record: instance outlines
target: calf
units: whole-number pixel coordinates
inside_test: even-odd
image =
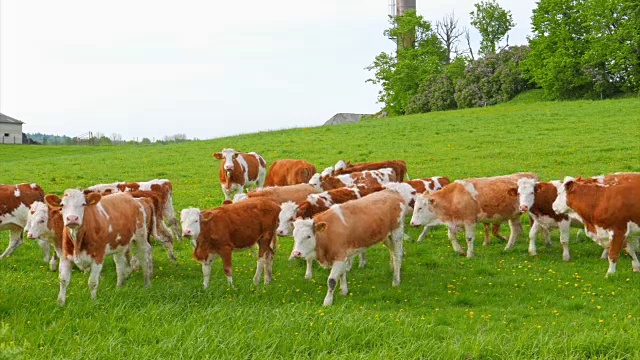
[[[92,300],[96,298],[100,275],[105,256],[112,254],[116,265],[117,277],[117,286],[122,286],[130,270],[127,263],[126,253],[132,242],[137,246],[143,267],[145,286],[150,286],[153,265],[152,260],[152,250],[149,244],[149,237],[152,232],[154,218],[152,201],[148,199],[135,199],[128,193],[120,193],[103,197],[98,193],[83,194],[80,190],[67,189],[62,199],[52,194],[45,196],[47,204],[61,210],[64,227],[62,234],[62,256],[60,260],[60,290],[57,303],[64,305],[66,301],[66,291],[71,278],[71,260],[82,270],[90,270],[89,285]]]
[[[364,171],[369,170],[378,170],[386,168],[390,168],[394,171],[397,180],[394,181],[402,182],[406,175],[408,180],[407,167],[405,161],[399,160],[391,160],[387,161],[353,164],[341,160],[336,163],[331,174],[335,176],[338,175]]]
[[[41,187],[36,184],[19,184],[15,185],[0,185],[0,231],[5,230],[10,230],[10,240],[8,246],[4,252],[0,256],[0,260],[9,256],[20,246],[23,241],[23,230],[26,224],[30,206],[35,202],[44,200],[44,192]],[[45,240],[39,240],[39,245],[43,251],[43,257],[46,263],[51,261],[49,243]]]
[[[225,160],[220,163],[219,176],[219,180],[226,200],[231,200],[234,193],[243,193],[245,187],[250,187],[263,188],[266,174],[266,162],[261,156],[254,152],[246,153],[241,153],[231,149],[223,149],[222,151],[212,154],[217,160]]]
[[[390,250],[393,267],[393,286],[398,286],[400,282],[400,271],[403,254],[404,216],[406,206],[403,198],[398,192],[391,190],[383,190],[368,196],[341,204],[334,205],[328,210],[315,216],[311,219],[299,219],[294,222],[293,234],[294,238],[294,247],[290,258],[301,257],[307,259],[316,259],[322,266],[331,268],[327,283],[328,289],[324,302],[325,307],[333,304],[333,293],[339,279],[342,295],[346,295],[348,291],[346,274],[351,257],[382,241]]]
[[[535,240],[539,231],[543,230],[546,244],[550,244],[550,229],[558,227],[560,231],[560,240],[563,250],[562,257],[564,261],[570,261],[570,254],[568,245],[570,236],[571,219],[565,214],[558,214],[553,210],[552,205],[557,196],[557,188],[561,185],[561,181],[539,182],[531,178],[523,178],[518,180],[516,188],[509,189],[510,195],[518,195],[519,201],[519,207],[522,212],[529,212],[532,220],[532,225],[529,234],[530,243],[528,251],[530,255],[537,255]]]
[[[435,176],[437,177],[426,178],[414,180],[409,180],[405,182],[412,187],[420,194],[427,192],[427,193],[431,194],[440,189],[451,182],[449,178],[445,177]],[[417,240],[417,242],[422,242],[427,234],[429,227],[424,225],[424,228]],[[414,208],[415,200],[408,205],[412,208]]]
[[[60,209],[56,207],[52,207],[40,201],[35,201],[30,207],[24,231],[30,239],[40,239],[48,241],[53,246],[55,253],[49,262],[51,271],[56,271],[58,259],[62,257],[62,234],[64,226]]]
[[[303,201],[311,194],[314,194],[319,192],[315,187],[309,184],[298,184],[294,185],[270,187],[266,187],[258,191],[251,192],[244,194],[235,194],[233,203],[249,199],[260,197],[270,199],[279,205],[285,202],[290,201],[298,202]]]
[[[520,211],[517,196],[507,194],[509,189],[516,186],[518,179],[526,177],[537,179],[536,175],[532,173],[519,173],[510,175],[482,178],[475,178],[455,181],[432,194],[423,194],[418,196],[411,221],[411,226],[446,224],[449,228],[448,234],[455,251],[464,255],[465,253],[458,243],[456,236],[458,224],[464,226],[468,248],[466,255],[470,258],[474,255],[475,226],[477,222],[490,223],[499,223],[509,221],[511,232],[510,237],[505,250],[511,249],[515,245],[515,241],[522,231],[522,226],[520,222]]]
[[[118,182],[107,184],[100,184],[88,187],[84,192],[86,194],[93,192],[99,193],[103,195],[107,195],[113,193],[139,191],[151,191],[157,194],[161,202],[160,215],[161,213],[161,225],[166,228],[170,227],[173,232],[171,241],[173,242],[173,237],[180,239],[180,232],[173,204],[172,184],[170,180],[164,179],[155,179],[144,182]],[[165,219],[168,223],[168,226],[165,222]]]
[[[209,286],[212,262],[218,256],[222,258],[223,268],[229,284],[233,288],[232,273],[232,251],[250,248],[258,244],[258,260],[257,267],[253,282],[257,285],[264,267],[264,280],[265,284],[271,283],[273,258],[276,239],[275,233],[278,222],[279,206],[271,200],[260,198],[255,198],[246,201],[225,205],[212,210],[201,211],[195,207],[182,210],[181,216],[183,235],[192,238],[192,244],[195,248],[193,254],[195,259],[202,264],[205,289]]]
[[[281,159],[283,160],[278,160],[272,163],[266,175],[265,186],[282,186],[299,184],[303,183],[307,183],[316,172],[316,167],[312,164],[304,160],[288,159]]]
[[[277,229],[278,236],[287,236],[291,235],[293,228],[293,223],[296,218],[310,218],[317,214],[327,210],[333,205],[344,203],[348,201],[357,199],[370,194],[385,189],[380,186],[375,186],[371,187],[363,185],[349,185],[349,186],[324,192],[319,194],[312,194],[308,196],[306,200],[298,203],[291,201],[283,203],[279,215],[279,225]],[[307,259],[307,268],[305,274],[306,279],[312,278],[312,267],[313,259]],[[362,252],[359,256],[359,267],[366,267],[366,253]]]
[[[587,232],[592,238],[597,237],[604,232],[608,233],[611,240],[608,256],[609,260],[609,268],[606,276],[615,273],[620,250],[625,243],[631,233],[640,232],[640,178],[621,182],[614,185],[582,183],[568,176],[559,189],[557,197],[553,204],[554,211],[561,213],[574,212],[581,218]],[[635,258],[632,264],[634,272],[640,271],[640,264]]]
[[[385,168],[383,169],[359,172],[357,172],[335,176],[315,174],[308,183],[314,186],[319,190],[323,190],[325,191],[339,188],[354,184],[362,184],[370,186],[386,184],[390,182],[395,182],[398,178],[393,169],[389,168]]]

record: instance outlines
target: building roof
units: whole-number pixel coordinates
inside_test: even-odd
[[[0,114],[0,123],[20,124],[24,124],[25,123],[21,121],[10,117],[1,113]]]

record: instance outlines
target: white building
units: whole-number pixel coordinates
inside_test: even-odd
[[[0,144],[22,144],[23,140],[22,127],[23,122],[10,117],[0,113]]]

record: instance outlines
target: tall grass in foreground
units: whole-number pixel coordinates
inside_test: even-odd
[[[9,258],[0,262],[0,358],[266,358],[562,358],[638,358],[640,352],[635,344],[640,336],[640,274],[632,273],[629,259],[622,256],[616,276],[605,280],[606,261],[600,260],[601,249],[590,240],[573,234],[570,244],[572,261],[563,263],[556,231],[552,248],[539,247],[539,256],[529,257],[524,234],[513,251],[503,252],[504,243],[494,239],[489,247],[478,246],[474,260],[455,255],[442,228],[434,230],[423,243],[407,242],[401,286],[392,289],[388,250],[381,246],[369,250],[369,263],[365,269],[354,268],[348,275],[350,292],[347,297],[336,295],[334,307],[322,308],[328,271],[315,266],[313,280],[304,280],[304,263],[286,260],[292,248],[291,238],[281,238],[274,265],[274,282],[268,286],[251,286],[256,260],[249,251],[234,254],[234,289],[228,288],[219,263],[215,263],[210,290],[203,290],[201,268],[192,258],[188,242],[176,243],[179,265],[171,264],[159,243],[154,244],[155,272],[151,289],[143,288],[142,273],[133,273],[123,288],[116,288],[114,262],[107,259],[96,301],[90,301],[86,275],[74,269],[66,308],[57,307],[58,275],[48,271],[34,242],[28,241]],[[223,199],[217,177],[218,163],[210,154],[225,147],[261,153],[269,163],[282,158],[304,158],[323,168],[342,158],[354,162],[393,159],[406,160],[411,178],[445,175],[453,179],[528,171],[537,172],[543,180],[559,179],[567,175],[588,176],[618,171],[640,171],[640,99],[629,99],[593,102],[537,102],[533,92],[513,102],[489,108],[444,112],[377,120],[339,126],[286,130],[165,146],[131,147],[68,147],[0,146],[0,183],[37,182],[48,192],[61,194],[66,188],[123,180],[171,179],[174,185],[174,204],[178,211],[186,206],[217,207]],[[8,233],[0,233],[0,248],[7,245]],[[407,228],[408,234],[416,239],[420,229]]]

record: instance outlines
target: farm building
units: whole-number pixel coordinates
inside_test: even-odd
[[[22,121],[15,119],[1,113],[0,114],[0,143],[5,144],[22,144],[23,142],[22,124],[24,124]]]

